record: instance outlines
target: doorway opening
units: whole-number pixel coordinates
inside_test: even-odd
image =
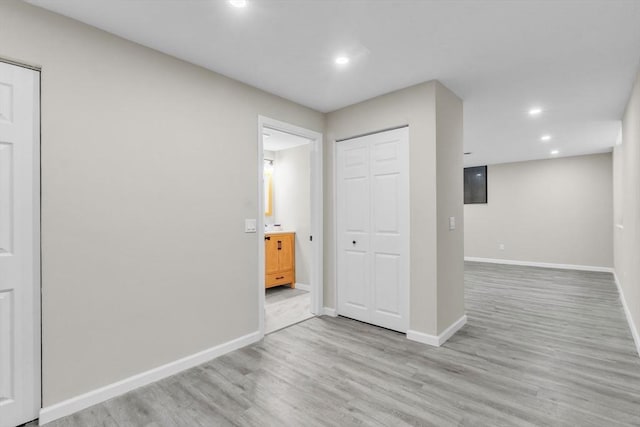
[[[257,227],[259,254],[259,326],[261,334],[268,334],[308,319],[322,313],[322,223],[323,219],[322,196],[322,134],[286,123],[264,117],[259,117],[258,136],[258,159],[259,207]]]

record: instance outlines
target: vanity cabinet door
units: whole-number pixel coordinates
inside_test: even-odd
[[[294,265],[294,243],[293,234],[281,234],[283,235],[273,236],[276,240],[276,249],[278,257],[278,267],[280,271],[284,271],[293,269]]]
[[[278,249],[277,250],[278,245],[275,236],[265,236],[265,273],[268,275],[276,273],[280,270],[279,262]]]
[[[283,233],[281,234],[273,234],[265,236],[265,286],[267,287],[289,284],[292,288],[295,287],[295,233]]]

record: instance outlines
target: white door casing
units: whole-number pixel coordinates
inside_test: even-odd
[[[310,312],[315,315],[321,315],[323,311],[323,223],[323,134],[314,131],[264,116],[258,116],[258,151],[258,191],[259,209],[257,219],[258,261],[258,295],[259,317],[259,332],[263,337],[265,329],[265,290],[264,286],[265,274],[264,225],[264,212],[262,208],[264,204],[264,187],[263,183],[264,161],[264,129],[272,129],[302,137],[310,140],[311,195],[310,206],[311,211],[310,224],[312,252],[310,270],[311,302]]]
[[[355,138],[337,143],[337,273],[338,313],[359,320],[403,332],[408,329],[409,307],[409,162],[408,127],[392,130]]]
[[[39,72],[0,62],[0,427],[11,427],[36,419],[40,405],[40,340],[39,205]]]

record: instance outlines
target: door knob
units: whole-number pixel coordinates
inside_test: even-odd
[[[355,239],[352,243],[353,243],[354,246],[356,243]]]

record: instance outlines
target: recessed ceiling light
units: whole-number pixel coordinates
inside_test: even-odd
[[[248,4],[247,0],[228,0],[229,4],[234,7],[239,8],[243,8],[247,6]]]
[[[542,136],[541,136],[540,140],[543,141],[547,141],[551,140],[551,135],[544,135]]]
[[[538,107],[533,107],[535,108],[531,108],[528,113],[532,116],[536,116],[542,113],[542,109]]]
[[[555,149],[557,150],[553,150],[549,153],[552,155],[556,155],[559,154],[559,150]]]
[[[344,56],[339,56],[335,58],[335,63],[338,65],[344,65],[348,64],[350,60],[348,57]]]

